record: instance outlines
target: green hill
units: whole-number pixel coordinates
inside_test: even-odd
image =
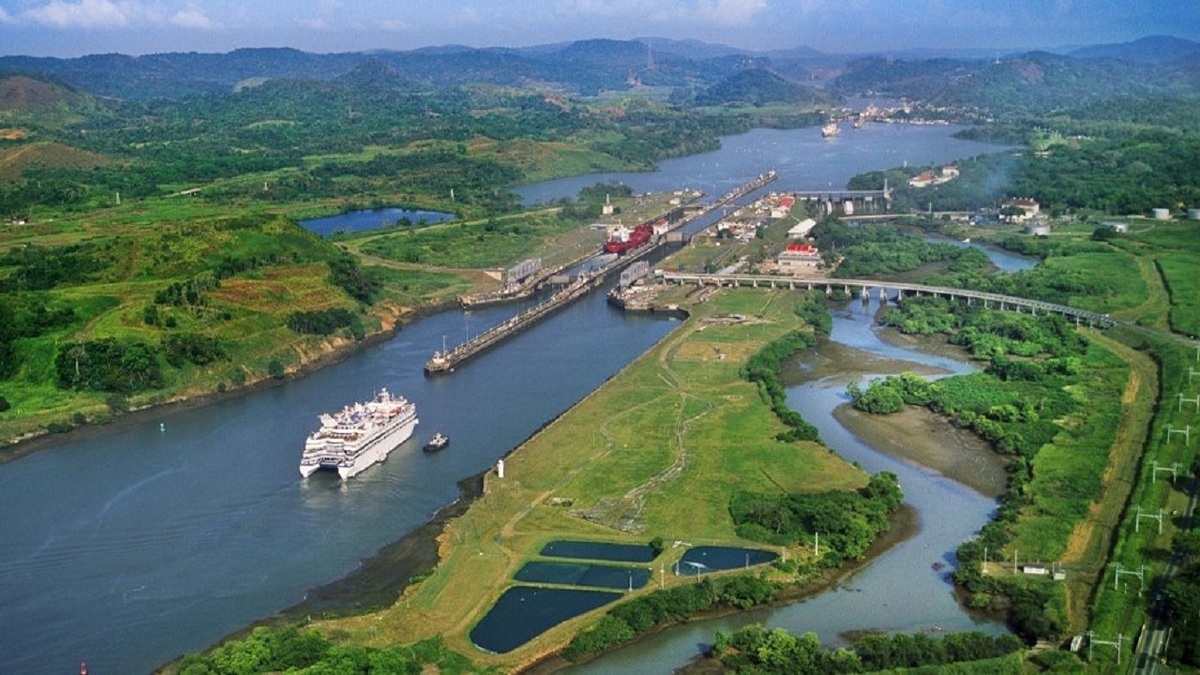
[[[781,103],[801,105],[831,105],[836,103],[836,98],[818,89],[789,81],[765,69],[747,69],[725,78],[699,93],[695,99],[695,104],[702,106],[737,105],[759,106],[772,103]]]

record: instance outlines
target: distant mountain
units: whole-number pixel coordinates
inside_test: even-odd
[[[1073,57],[1090,59],[1103,58],[1158,64],[1200,56],[1200,43],[1185,39],[1167,36],[1152,36],[1125,43],[1088,46],[1071,51],[1069,55]]]
[[[333,79],[335,83],[371,91],[402,90],[409,91],[421,88],[411,80],[403,76],[395,67],[378,57],[371,57],[358,63],[352,70]]]
[[[588,96],[638,87],[661,87],[728,98],[717,85],[745,71],[769,71],[786,81],[823,85],[836,95],[880,95],[992,108],[1042,110],[1120,96],[1193,96],[1200,83],[1200,42],[1157,36],[1122,44],[1080,48],[1067,53],[1033,52],[977,58],[935,58],[829,55],[806,47],[758,52],[709,43],[651,38],[635,40],[594,39],[517,48],[475,48],[453,44],[406,51],[383,50],[355,53],[314,54],[286,48],[240,49],[224,54],[175,53],[138,56],[107,54],[68,59],[0,56],[0,71],[49,76],[95,96],[122,98],[175,98],[187,94],[227,92],[275,79],[306,79],[388,89],[422,89],[480,83],[537,89]],[[721,86],[747,86],[739,95],[763,94],[779,83],[734,81]],[[772,99],[799,94],[779,90],[769,94]]]
[[[1154,63],[1110,57],[1082,58],[1045,52],[1033,52],[985,60],[934,59],[930,60],[907,60],[873,57],[852,62],[829,86],[830,90],[843,95],[880,95],[895,98],[906,97],[937,105],[978,107],[995,113],[1021,111],[1039,113],[1073,108],[1121,98],[1200,99],[1200,51],[1193,54],[1177,49],[1163,49],[1173,41],[1155,38],[1129,53],[1175,53],[1171,61]]]
[[[49,75],[95,95],[116,98],[171,98],[186,94],[229,91],[240,81],[256,78],[302,78],[327,79],[347,71],[368,56],[361,54],[348,55],[340,54],[319,55],[286,48],[242,49],[223,54],[177,53],[130,56],[118,54],[92,55],[69,59],[10,56],[0,57],[0,72],[13,71]]]
[[[776,103],[833,105],[837,101],[833,95],[815,88],[789,81],[772,72],[762,69],[750,69],[739,72],[720,81],[698,94],[695,99],[695,105],[712,106],[731,104],[738,105],[761,105]]]
[[[967,80],[982,71],[985,67],[982,62],[951,59],[897,59],[874,56],[861,59],[847,64],[845,71],[827,86],[830,90],[843,95],[880,95],[893,98],[927,99],[938,95],[958,82]]]
[[[681,57],[697,61],[702,61],[724,57],[745,55],[746,51],[720,44],[707,43],[697,40],[678,40],[654,37],[636,38],[637,42],[649,45],[657,52],[669,53]]]

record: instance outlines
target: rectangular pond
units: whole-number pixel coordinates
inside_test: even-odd
[[[546,544],[541,551],[541,556],[593,560],[602,560],[618,562],[644,563],[652,561],[656,557],[653,549],[648,545],[606,543],[581,541],[557,540]]]
[[[778,554],[772,551],[748,548],[715,546],[698,546],[690,549],[683,555],[675,567],[675,574],[693,576],[716,571],[744,568],[771,562],[777,558]]]
[[[650,573],[649,569],[606,565],[594,565],[579,563],[541,562],[529,562],[520,568],[514,578],[519,581],[537,583],[543,583],[624,590],[631,590],[641,588],[649,581]]]
[[[506,653],[522,645],[555,625],[614,601],[621,597],[622,593],[584,590],[539,588],[530,586],[516,586],[504,592],[488,613],[470,632],[470,640],[480,648],[496,653]]]

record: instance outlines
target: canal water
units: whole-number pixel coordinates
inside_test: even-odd
[[[306,377],[199,408],[120,425],[94,435],[64,438],[61,444],[0,465],[0,636],[0,673],[66,672],[86,660],[94,673],[143,673],[182,653],[203,649],[231,632],[304,599],[306,590],[343,577],[384,545],[415,529],[457,496],[456,482],[483,470],[670,332],[672,319],[626,314],[611,309],[597,292],[442,377],[425,378],[421,365],[443,341],[458,342],[514,315],[521,306],[439,313],[412,323],[389,340]],[[852,174],[904,163],[948,162],[996,148],[948,137],[955,128],[878,125],[825,142],[814,129],[757,131],[725,139],[721,151],[666,162],[658,173],[614,175],[639,191],[695,187],[718,196],[774,166],[782,176],[771,189],[839,188]],[[421,421],[414,439],[392,452],[389,460],[343,485],[327,474],[301,481],[296,467],[304,438],[316,425],[316,415],[368,397],[381,385],[416,402]],[[964,537],[985,521],[988,505],[942,511],[938,528],[953,528],[921,561],[945,556],[953,539]],[[880,590],[857,627],[896,626],[925,620]],[[592,176],[526,188],[526,199],[573,196],[579,187],[614,177]],[[953,494],[937,477],[917,472],[902,479],[910,498],[934,487]],[[437,430],[452,437],[450,449],[435,455],[420,453],[419,443]],[[904,580],[912,569],[883,558],[866,572]],[[690,657],[712,634],[684,638],[675,665]],[[936,611],[944,626],[962,614],[947,606]],[[853,605],[868,595],[831,593]],[[831,443],[836,432],[821,428]]]

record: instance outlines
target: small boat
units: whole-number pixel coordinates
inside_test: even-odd
[[[423,448],[424,452],[435,452],[443,449],[449,444],[449,438],[445,435],[439,432],[433,435]]]

